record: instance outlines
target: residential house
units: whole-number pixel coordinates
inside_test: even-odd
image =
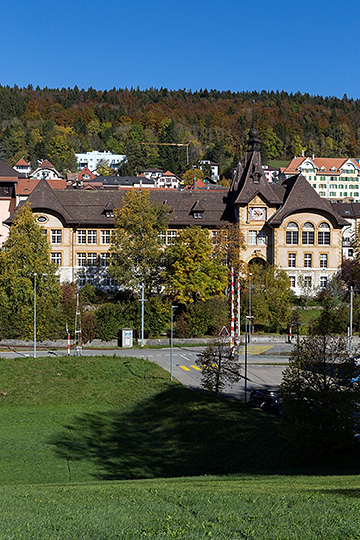
[[[17,172],[26,177],[27,177],[30,175],[31,171],[31,165],[27,163],[24,159],[25,158],[21,158],[15,165],[14,168]]]
[[[294,157],[287,167],[282,170],[283,177],[287,178],[293,175],[301,173],[321,197],[333,200],[343,199],[349,197],[356,202],[360,202],[360,165],[355,159],[349,158],[318,158],[313,156],[312,158],[308,157]]]
[[[126,160],[126,155],[114,154],[108,151],[103,152],[97,151],[90,151],[92,152],[75,153],[78,164],[79,171],[85,167],[86,167],[92,171],[96,171],[99,162],[106,162],[111,168],[116,169]]]

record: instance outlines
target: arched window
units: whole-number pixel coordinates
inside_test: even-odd
[[[318,244],[321,245],[330,245],[330,227],[328,223],[323,222],[319,224],[318,237]]]
[[[314,245],[314,240],[315,238],[314,233],[315,229],[313,224],[309,222],[307,222],[303,225],[302,230],[302,244],[305,245]]]
[[[299,230],[298,225],[294,222],[289,222],[286,229],[286,244],[295,245],[297,245],[299,241]]]

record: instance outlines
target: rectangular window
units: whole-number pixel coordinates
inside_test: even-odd
[[[86,231],[84,230],[77,230],[77,243],[80,244],[86,244]]]
[[[169,245],[173,245],[176,237],[177,235],[177,231],[173,230],[168,230],[167,233],[167,244]]]
[[[255,230],[250,230],[249,233],[249,245],[256,245],[257,243],[257,231]]]
[[[327,276],[321,276],[320,279],[320,287],[322,288],[326,288],[327,286],[327,282],[328,280]]]
[[[258,244],[261,245],[266,245],[267,241],[267,238],[266,233],[262,232],[259,232],[258,237]]]
[[[312,284],[312,280],[311,276],[305,276],[304,279],[304,287],[307,288],[311,288]]]
[[[97,264],[97,253],[88,253],[87,258],[87,265],[90,266],[96,266]]]
[[[161,231],[158,236],[159,236],[159,239],[162,244],[166,244],[166,233],[165,231]]]
[[[298,243],[298,231],[288,231],[290,230],[286,231],[286,244],[291,245],[297,245]]]
[[[327,268],[328,266],[328,255],[326,254],[320,254],[320,268]]]
[[[77,253],[77,266],[80,267],[85,267],[86,265],[87,260],[86,257],[86,253]]]
[[[51,243],[54,244],[61,244],[62,242],[62,230],[60,229],[52,229],[51,232]]]
[[[312,254],[304,254],[304,267],[307,268],[311,268],[312,266]]]
[[[62,253],[60,252],[52,252],[51,251],[50,256],[51,261],[57,265],[61,266],[62,264]]]
[[[101,240],[101,244],[110,244],[110,230],[101,230],[100,238]]]
[[[288,266],[291,267],[296,267],[296,254],[294,253],[289,253],[288,256]]]
[[[109,266],[110,254],[108,253],[100,253],[100,266],[105,267]]]
[[[97,244],[97,230],[88,230],[87,233],[87,243],[90,244]]]
[[[321,245],[330,245],[330,231],[323,231],[319,230],[318,233],[318,244]]]
[[[302,244],[305,245],[314,245],[314,231],[302,231]]]
[[[289,276],[290,281],[290,285],[292,288],[296,287],[296,277],[294,276]]]
[[[78,281],[79,287],[83,287],[86,283],[86,276],[83,274],[78,274],[77,279],[78,277]]]

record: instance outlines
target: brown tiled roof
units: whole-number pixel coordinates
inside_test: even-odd
[[[18,178],[22,176],[21,174],[1,160],[0,161],[0,181],[3,180],[7,180],[7,182],[10,178],[12,181],[16,181],[17,179]]]
[[[326,200],[320,197],[305,178],[300,174],[289,177],[282,184],[276,188],[278,192],[283,191],[283,201],[280,208],[267,222],[273,226],[279,226],[285,218],[292,214],[304,211],[318,212],[324,214],[332,222],[334,226],[341,227],[349,224],[327,204]]]
[[[360,216],[360,203],[358,202],[351,202],[347,203],[340,201],[342,202],[332,202],[331,200],[331,205],[335,212],[341,216],[346,219],[350,219],[359,218]]]
[[[239,163],[237,167],[230,191],[232,200],[232,204],[237,205],[247,204],[258,195],[271,205],[277,205],[281,204],[281,200],[266,179],[261,163],[260,153],[259,151],[255,151],[250,154],[244,167]],[[260,174],[258,183],[254,183],[253,178],[254,173]]]
[[[104,214],[104,209],[112,202],[114,208],[121,208],[122,200],[128,190],[99,190],[95,191],[79,190],[52,190],[46,181],[41,180],[28,198],[33,210],[54,212],[69,226],[85,226],[89,225],[108,226],[113,226],[114,220]],[[156,200],[161,203],[165,202],[172,210],[170,221],[170,227],[185,227],[191,225],[200,225],[204,227],[216,228],[222,223],[232,221],[232,213],[226,205],[226,199],[223,192],[217,191],[192,192],[184,191],[149,189],[151,200]],[[198,200],[204,213],[202,219],[194,218],[192,210]],[[11,223],[15,215],[9,218],[6,223]]]

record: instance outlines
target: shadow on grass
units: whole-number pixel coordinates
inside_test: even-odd
[[[84,415],[76,419],[50,441],[57,455],[70,463],[75,460],[90,460],[96,464],[97,478],[109,480],[213,474],[306,474],[300,455],[296,455],[278,433],[278,417],[245,408],[244,404],[238,401],[213,401],[207,396],[198,392],[193,392],[181,386],[173,386],[155,397],[124,411],[110,411]]]

